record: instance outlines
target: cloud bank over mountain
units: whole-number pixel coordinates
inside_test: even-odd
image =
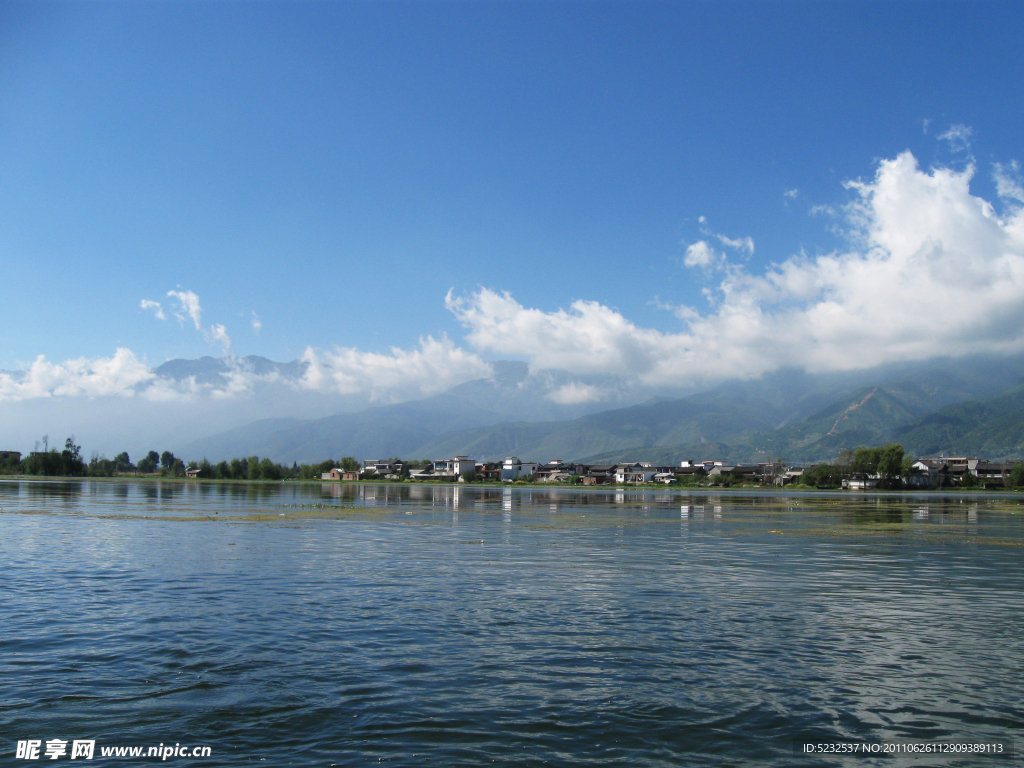
[[[1020,185],[997,167],[1001,215],[993,204],[970,193],[974,165],[960,172],[944,168],[922,171],[911,153],[881,162],[873,180],[846,184],[858,196],[843,213],[851,250],[812,258],[799,254],[755,275],[702,240],[687,247],[685,266],[703,270],[720,268],[719,282],[705,292],[712,306],[705,314],[692,307],[674,308],[687,329],[673,334],[639,326],[613,309],[593,301],[577,300],[566,310],[547,312],[522,306],[508,293],[482,288],[468,297],[447,296],[446,304],[467,329],[467,341],[477,350],[527,358],[532,369],[560,368],[587,373],[618,373],[648,385],[754,376],[779,368],[796,367],[818,372],[866,368],[890,362],[979,353],[1013,353],[1024,349],[1024,218]]]
[[[922,169],[909,151],[880,162],[872,180],[846,182],[855,199],[837,214],[849,247],[843,251],[812,257],[800,253],[754,274],[746,264],[755,247],[750,237],[726,237],[701,228],[707,238],[687,245],[684,266],[706,281],[707,308],[672,306],[683,327],[677,333],[642,327],[607,305],[580,298],[565,309],[550,312],[524,306],[507,292],[484,287],[467,296],[447,295],[444,303],[466,330],[464,347],[445,336],[422,336],[417,347],[376,352],[350,347],[305,350],[291,375],[277,369],[257,370],[226,354],[230,341],[224,324],[214,323],[205,331],[199,296],[185,289],[167,292],[178,305],[175,314],[225,350],[222,374],[214,379],[162,376],[134,351],[120,347],[112,356],[51,363],[41,356],[21,370],[0,372],[0,400],[128,397],[153,402],[246,398],[263,385],[279,385],[294,391],[388,403],[426,397],[492,374],[484,355],[526,359],[532,372],[571,371],[579,381],[560,381],[547,397],[557,403],[582,403],[621,393],[623,386],[688,389],[730,378],[748,378],[782,368],[802,368],[811,372],[851,370],[893,362],[982,353],[1010,354],[1024,350],[1024,195],[1016,163],[994,166],[998,199],[993,203],[970,193],[976,167]],[[140,307],[165,320],[160,303],[143,299]],[[610,388],[593,377],[617,378],[622,384]],[[732,258],[709,243],[735,251]]]

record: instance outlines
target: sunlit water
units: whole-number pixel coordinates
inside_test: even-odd
[[[1020,498],[593,491],[330,484],[214,484],[101,481],[60,482],[0,480],[0,756],[13,759],[17,739],[96,739],[98,745],[208,744],[211,758],[168,760],[180,764],[527,766],[840,765],[1010,765],[1019,758],[820,758],[794,753],[794,741],[1015,739],[1024,725],[1024,509]]]

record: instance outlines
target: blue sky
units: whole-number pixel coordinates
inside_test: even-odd
[[[752,280],[796,255],[810,259],[855,250],[864,259],[887,242],[951,242],[958,234],[894,232],[902,215],[848,208],[880,197],[882,165],[910,152],[919,170],[891,168],[901,199],[917,181],[957,184],[933,171],[968,174],[971,200],[990,202],[1002,222],[992,259],[1019,246],[1014,220],[1021,156],[1024,5],[998,2],[686,2],[32,3],[0,6],[0,323],[0,369],[23,370],[33,361],[108,360],[122,347],[151,367],[171,358],[221,354],[229,337],[231,353],[291,361],[313,349],[348,355],[419,349],[420,337],[443,338],[475,361],[511,357],[592,374],[628,371],[636,338],[652,348],[677,338],[680,363],[651,382],[713,369],[724,375],[757,375],[766,365],[689,358],[694,334],[730,346],[728,332],[692,326],[693,317],[714,318],[719,329],[741,273]],[[591,337],[606,322],[630,327],[615,354],[602,356],[601,345],[540,348],[532,341],[503,342],[495,334]],[[1019,285],[1011,283],[1000,317],[974,318],[971,334],[996,351],[1017,351],[1020,339],[991,328],[1017,320]],[[870,363],[936,353],[936,347],[905,340]],[[825,302],[806,292],[771,298],[748,285],[739,302]],[[168,292],[193,293],[202,310],[196,323]],[[843,183],[858,179],[877,185],[866,193]],[[856,312],[845,331],[859,335]],[[162,319],[142,301],[160,302]],[[815,365],[791,354],[785,363]]]

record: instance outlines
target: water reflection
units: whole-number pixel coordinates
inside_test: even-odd
[[[268,764],[476,765],[482,754],[510,765],[792,765],[791,739],[809,735],[821,740],[1004,735],[1021,723],[1024,590],[1021,504],[1014,496],[867,495],[324,483],[196,483],[153,481],[33,481],[0,479],[0,551],[5,567],[0,614],[0,670],[9,707],[0,707],[0,729],[13,733],[126,733],[124,743],[143,743],[155,733],[187,733],[235,760],[266,756]]]
[[[230,517],[266,513],[300,514],[302,509],[361,508],[421,513],[430,510],[468,514],[474,519],[497,513],[507,523],[516,509],[527,516],[542,513],[560,524],[574,525],[586,519],[591,526],[602,518],[579,514],[588,510],[616,519],[615,524],[651,525],[672,518],[731,528],[754,527],[769,519],[791,527],[811,515],[821,524],[860,527],[875,534],[888,531],[895,535],[905,530],[948,528],[951,535],[984,535],[1002,520],[1004,513],[1021,509],[1020,499],[1011,495],[964,496],[932,494],[920,495],[708,491],[511,487],[451,485],[317,482],[313,483],[203,483],[155,480],[48,480],[0,479],[0,505],[8,511],[24,510],[56,512],[74,509],[76,514],[118,514],[201,517],[213,514]]]

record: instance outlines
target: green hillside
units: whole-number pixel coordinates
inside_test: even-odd
[[[906,426],[940,406],[971,396],[972,385],[952,373],[929,371],[915,379],[861,388],[838,397],[832,388],[809,389],[794,396],[791,381],[788,391],[774,381],[734,382],[701,395],[600,412],[569,421],[526,424],[508,423],[447,433],[418,448],[415,455],[445,455],[462,453],[492,460],[509,455],[546,460],[552,458],[615,461],[631,458],[662,463],[687,458],[711,457],[746,463],[782,457],[798,463],[833,458],[843,449],[888,443],[895,429]],[[807,410],[814,405],[820,408],[811,414]]]
[[[521,370],[509,365],[504,378],[471,382],[432,398],[307,421],[271,420],[260,422],[194,443],[186,453],[215,457],[258,454],[286,461],[307,461],[330,455],[436,457],[464,454],[488,462],[512,455],[531,460],[589,460],[594,462],[633,459],[672,464],[682,458],[723,460],[746,463],[782,458],[799,464],[834,458],[842,449],[900,441],[914,455],[966,453],[994,459],[1024,455],[1024,394],[1019,387],[1004,391],[1019,380],[1024,361],[962,360],[898,370],[899,378],[883,378],[884,371],[821,376],[785,370],[752,380],[732,381],[695,396],[666,399],[554,421],[538,420],[536,404],[546,393]]]
[[[920,455],[965,455],[982,457],[994,460],[1018,459],[1024,457],[1024,385],[1018,385],[999,396],[947,406],[892,431],[892,438],[901,442],[909,450]]]

